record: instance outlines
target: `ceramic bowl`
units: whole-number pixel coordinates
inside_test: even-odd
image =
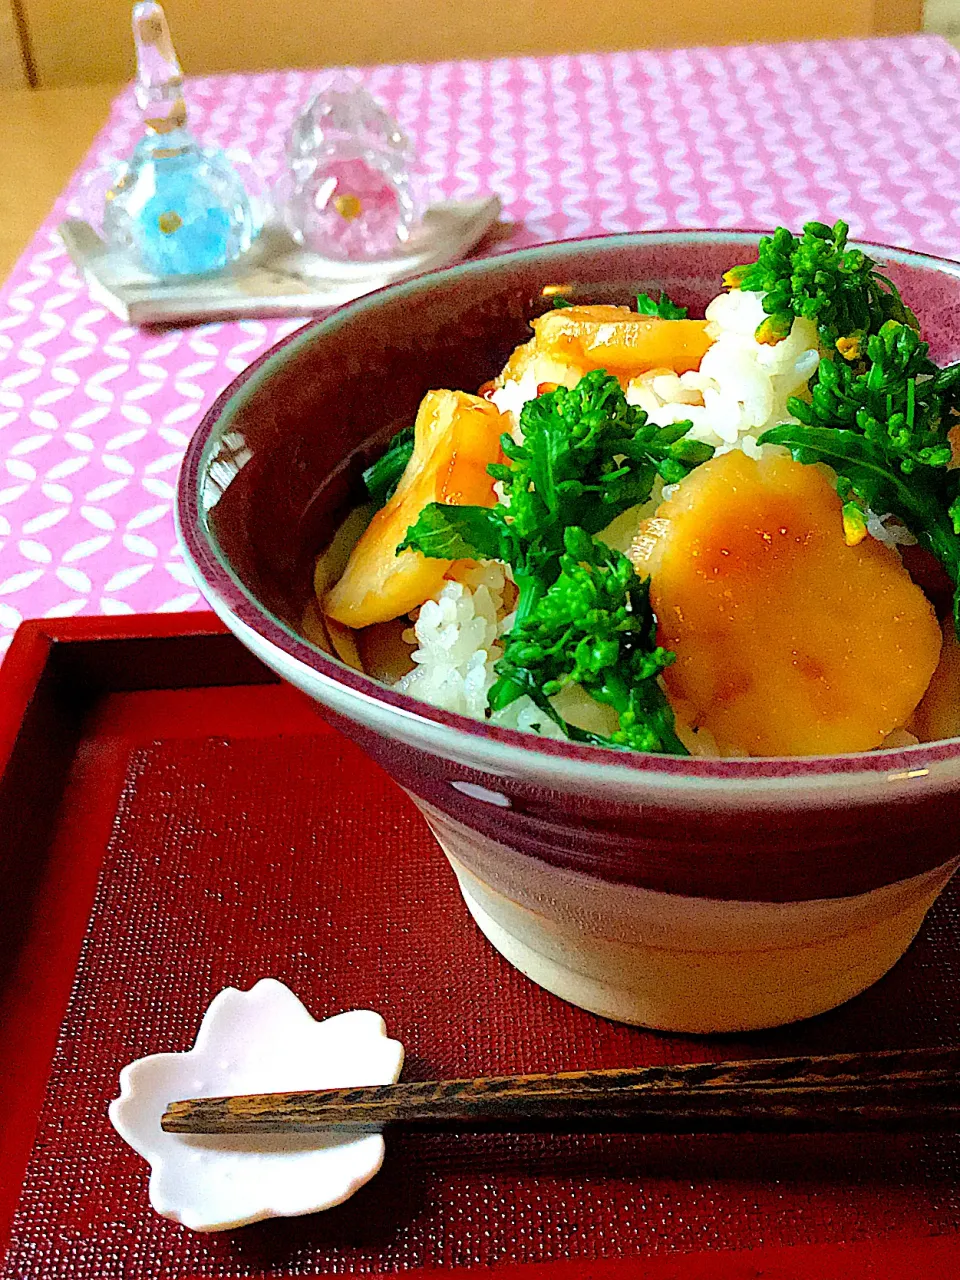
[[[755,256],[755,233],[663,232],[559,243],[482,260],[402,284],[355,302],[290,338],[245,372],[207,414],[187,453],[180,481],[178,516],[184,552],[213,608],[245,645],[283,677],[306,692],[412,796],[450,861],[470,912],[491,943],[530,978],[568,1001],[615,1019],[670,1030],[705,1032],[766,1027],[804,1018],[842,1003],[881,977],[903,953],[958,863],[954,824],[960,781],[960,741],[833,758],[696,760],[618,753],[552,741],[451,715],[388,689],[310,643],[299,633],[315,558],[361,493],[360,473],[431,387],[475,388],[497,372],[536,314],[549,308],[549,286],[573,283],[575,299],[624,303],[639,289],[661,289],[701,314],[727,266]],[[873,251],[930,329],[935,358],[960,357],[960,265],[878,247]]]

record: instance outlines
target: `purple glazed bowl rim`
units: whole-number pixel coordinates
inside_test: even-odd
[[[525,773],[534,761],[556,776],[565,763],[580,783],[591,776],[609,785],[614,773],[628,787],[633,780],[720,795],[731,790],[769,790],[810,804],[828,793],[852,799],[859,782],[876,794],[877,784],[917,780],[921,786],[960,788],[960,771],[948,766],[960,763],[960,738],[887,750],[823,756],[702,758],[622,752],[540,737],[439,709],[383,685],[315,647],[259,603],[230,566],[204,518],[200,494],[206,458],[221,422],[300,349],[350,322],[352,318],[404,294],[428,292],[435,284],[581,250],[639,247],[643,245],[716,242],[753,248],[762,231],[719,229],[678,229],[614,234],[552,241],[471,260],[379,289],[343,305],[281,339],[245,369],[228,385],[203,417],[186,450],[179,475],[175,513],[181,547],[207,599],[228,625],[235,621],[285,657],[306,669],[320,686],[337,686],[359,704],[373,705],[404,723],[448,730],[482,748],[493,748],[513,772]],[[937,256],[866,241],[854,243],[882,261],[937,271],[960,280],[960,263]]]

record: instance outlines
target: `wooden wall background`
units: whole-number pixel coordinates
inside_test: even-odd
[[[956,44],[960,41],[960,0],[926,0],[924,7],[924,25],[925,29],[945,36]]]
[[[12,88],[25,86],[27,82],[27,74],[22,51],[22,34],[17,12],[11,0],[0,0],[0,88]]]
[[[893,34],[921,28],[923,0],[590,0],[349,0],[167,0],[165,5],[181,61],[190,72],[415,60],[424,61],[467,56],[482,58],[514,53],[537,53]],[[121,81],[131,75],[130,0],[0,0],[0,85],[21,84],[27,76],[38,88]],[[936,0],[942,6],[960,0]]]

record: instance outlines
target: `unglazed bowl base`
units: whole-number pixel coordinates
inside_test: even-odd
[[[680,897],[602,881],[554,868],[488,840],[482,857],[476,858],[480,836],[418,801],[454,871],[468,909],[483,934],[502,955],[532,981],[570,1003],[614,1020],[672,1032],[709,1033],[756,1030],[798,1021],[838,1006],[873,984],[900,959],[959,862],[958,858],[929,873],[852,898],[815,900],[798,903],[742,903]],[[476,873],[478,860],[487,876],[494,862],[499,865],[498,885]]]

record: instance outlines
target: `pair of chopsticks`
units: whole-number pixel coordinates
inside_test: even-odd
[[[164,1132],[187,1134],[305,1134],[327,1130],[378,1131],[393,1125],[467,1130],[481,1128],[661,1132],[790,1131],[960,1127],[960,1047],[647,1067],[395,1084],[371,1087],[182,1100],[170,1103],[160,1122]]]

